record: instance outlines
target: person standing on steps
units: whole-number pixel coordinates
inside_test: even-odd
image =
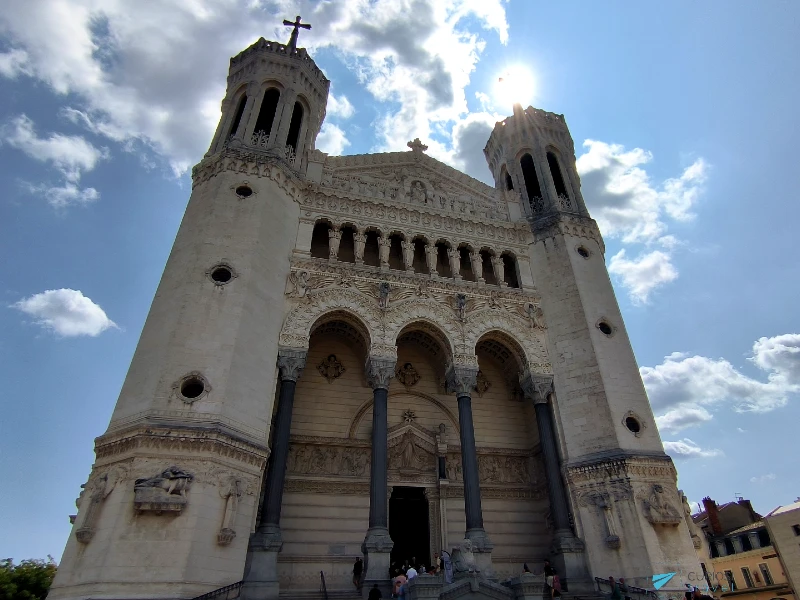
[[[553,596],[553,580],[555,572],[549,560],[545,559],[544,564],[544,577],[547,588],[548,595],[552,598]]]
[[[363,570],[363,561],[361,557],[357,557],[354,564],[353,571],[353,583],[356,588],[359,592],[361,589],[361,581]]]
[[[378,588],[378,584],[376,583],[370,591],[368,596],[368,600],[379,600],[383,598],[380,589]]]
[[[623,600],[622,593],[619,584],[615,581],[614,577],[609,577],[609,582],[611,589],[610,600]]]

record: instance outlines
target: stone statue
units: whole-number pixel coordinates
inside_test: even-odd
[[[414,468],[416,455],[416,445],[413,434],[409,431],[404,436],[403,444],[401,452],[401,467],[407,469]]]
[[[289,275],[289,280],[290,286],[285,295],[301,298],[305,297],[308,287],[308,281],[309,273],[306,271],[300,271],[298,272],[291,272]]]
[[[465,294],[460,293],[456,295],[456,308],[460,319],[465,319],[466,307],[467,302],[467,298]]]
[[[185,497],[188,488],[194,478],[193,475],[175,466],[170,466],[155,477],[136,479],[134,489],[153,488],[159,488],[166,491],[168,495],[176,494]]]
[[[453,548],[452,557],[453,569],[455,573],[478,573],[479,571],[476,564],[473,552],[473,547],[472,542],[468,539],[464,539],[457,548]]]
[[[380,308],[387,309],[389,306],[389,302],[390,284],[385,281],[379,284],[379,304]]]

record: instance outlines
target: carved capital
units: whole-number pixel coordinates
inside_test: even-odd
[[[278,353],[277,365],[280,371],[280,375],[281,381],[292,381],[296,382],[300,376],[306,363],[307,351],[304,349],[280,349]]]
[[[446,387],[448,392],[455,392],[457,396],[470,396],[477,383],[478,368],[469,366],[453,365],[448,370],[446,376]]]
[[[365,368],[368,385],[374,389],[388,389],[390,380],[395,374],[395,370],[396,360],[382,357],[368,357]]]
[[[553,375],[536,375],[526,372],[520,376],[520,384],[526,398],[533,400],[535,404],[544,403],[548,403],[548,396],[554,392]]]

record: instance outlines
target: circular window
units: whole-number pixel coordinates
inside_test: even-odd
[[[582,246],[579,246],[577,249],[578,254],[584,258],[587,259],[591,256],[589,250]]]
[[[629,416],[625,420],[625,424],[628,429],[633,433],[639,433],[641,430],[641,426],[638,420],[635,417]]]
[[[231,280],[233,276],[231,271],[228,267],[224,266],[219,266],[212,269],[210,275],[211,279],[216,283],[221,284],[227,283]]]
[[[600,321],[597,325],[598,329],[604,334],[608,336],[612,335],[613,331],[613,329],[610,324],[605,321]]]
[[[205,390],[205,382],[201,379],[197,377],[189,377],[182,382],[180,389],[181,394],[186,398],[191,399],[197,399]]]
[[[241,185],[235,188],[235,193],[241,198],[248,198],[253,194],[253,190],[247,185]]]

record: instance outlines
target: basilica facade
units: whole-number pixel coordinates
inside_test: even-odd
[[[49,598],[191,598],[226,587],[246,598],[299,597],[324,585],[330,590],[351,588],[353,558],[366,557],[365,590],[377,583],[386,590],[391,562],[430,563],[435,552],[472,551],[479,593],[502,598],[499,582],[518,575],[524,562],[540,574],[543,559],[551,559],[571,593],[590,593],[596,576],[623,575],[631,584],[648,587],[651,574],[698,569],[671,459],[665,455],[604,262],[603,240],[582,199],[572,140],[563,115],[515,105],[514,114],[496,125],[483,151],[496,184],[490,187],[428,156],[421,140],[410,141],[406,152],[330,157],[313,147],[325,115],[329,82],[294,36],[288,45],[262,39],[232,59],[220,124],[207,154],[194,169],[192,195],[107,431],[95,440],[96,462],[78,501],[79,510]]]

